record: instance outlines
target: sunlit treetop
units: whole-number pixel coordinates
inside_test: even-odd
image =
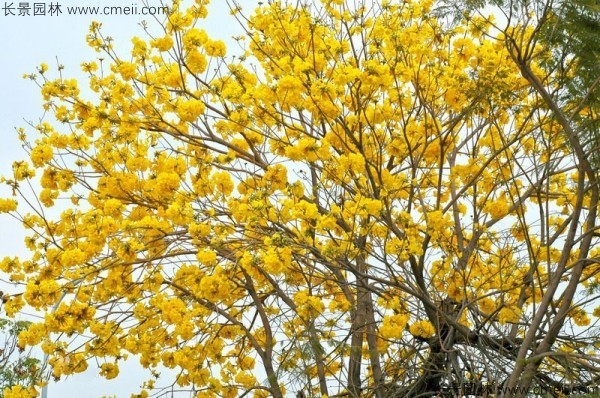
[[[541,61],[551,53],[536,42],[534,27],[521,22],[501,31],[491,18],[473,16],[453,25],[436,14],[434,1],[374,2],[316,1],[309,4],[271,0],[251,11],[232,4],[231,19],[239,22],[244,34],[227,42],[213,38],[203,29],[208,1],[199,1],[185,10],[175,3],[159,34],[133,38],[131,55],[118,54],[97,23],[92,24],[87,40],[100,57],[80,64],[88,77],[84,83],[67,77],[65,69],[55,73],[45,64],[28,77],[39,84],[48,116],[41,123],[19,133],[29,157],[13,164],[14,174],[3,179],[15,196],[0,200],[0,211],[14,215],[30,233],[25,242],[31,255],[2,259],[0,267],[20,289],[2,308],[11,316],[27,306],[44,313],[44,320],[20,334],[20,345],[38,345],[49,355],[50,375],[57,379],[82,371],[97,361],[102,376],[113,379],[126,355],[132,355],[156,377],[160,366],[179,370],[175,385],[198,392],[197,397],[282,396],[287,394],[369,396],[415,396],[457,382],[507,379],[523,342],[544,343],[536,330],[581,328],[585,331],[577,345],[564,336],[552,341],[548,350],[561,349],[564,363],[545,356],[533,360],[539,368],[565,380],[575,366],[583,376],[594,361],[570,363],[568,359],[593,349],[587,327],[600,313],[593,308],[600,267],[581,259],[597,257],[597,248],[590,249],[597,199],[588,175],[579,165],[560,118],[528,74],[559,91],[560,72],[545,70]],[[590,293],[581,303],[555,287],[562,280]],[[152,378],[138,396],[147,396],[155,386]],[[7,390],[6,398],[20,395]]]

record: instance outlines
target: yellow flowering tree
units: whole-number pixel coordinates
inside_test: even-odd
[[[197,397],[274,396],[430,396],[443,390],[466,394],[474,388],[511,396],[525,395],[530,388],[582,389],[591,384],[598,362],[596,341],[600,266],[596,232],[598,193],[596,174],[565,110],[594,118],[584,107],[565,107],[560,90],[570,71],[545,68],[552,51],[536,41],[535,13],[502,29],[491,18],[471,17],[453,25],[438,17],[432,0],[355,2],[324,0],[304,4],[272,0],[248,13],[232,2],[231,15],[245,29],[232,56],[222,41],[210,38],[200,25],[207,16],[207,0],[198,0],[189,9],[174,3],[161,36],[134,37],[131,55],[118,55],[97,23],[91,26],[87,42],[105,59],[82,63],[92,95],[81,95],[78,81],[50,73],[45,64],[29,77],[40,85],[46,111],[55,118],[36,125],[33,140],[25,129],[20,134],[29,159],[14,163],[14,174],[3,179],[15,196],[0,200],[0,210],[16,217],[29,232],[26,242],[31,257],[5,257],[0,268],[22,290],[3,305],[10,316],[29,305],[46,316],[19,335],[21,346],[39,346],[49,357],[51,376],[57,379],[86,370],[90,360],[99,364],[101,375],[111,380],[128,354],[150,371],[148,391],[160,366],[177,370],[176,385],[197,392]]]

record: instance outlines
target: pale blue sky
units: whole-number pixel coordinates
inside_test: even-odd
[[[144,17],[135,15],[93,17],[86,15],[66,15],[66,6],[93,6],[128,5],[142,7],[142,1],[60,0],[44,2],[48,6],[52,3],[61,5],[63,13],[57,16],[7,16],[3,8],[7,3],[0,1],[0,51],[2,55],[0,63],[0,132],[2,140],[0,146],[0,175],[10,175],[13,161],[23,159],[25,154],[16,138],[15,127],[26,127],[26,121],[37,122],[43,114],[39,89],[32,81],[22,79],[22,74],[33,72],[42,61],[51,66],[48,75],[55,76],[57,63],[64,65],[63,74],[68,77],[76,77],[84,86],[85,76],[80,70],[81,62],[94,59],[98,54],[87,47],[85,40],[90,22],[94,19],[103,22],[103,31],[115,39],[115,46],[120,54],[126,54],[132,36],[144,37],[145,33],[139,24]],[[141,382],[146,379],[148,374],[133,364],[122,371],[118,379],[107,381],[98,376],[95,367],[90,364],[90,369],[84,373],[50,385],[48,389],[48,398],[89,398],[106,396],[129,397],[131,393],[139,391]],[[200,25],[214,37],[226,39],[239,32],[236,22],[230,15],[225,0],[213,0],[210,9],[210,17]],[[0,258],[24,253],[23,237],[24,233],[20,225],[5,215],[0,217]],[[6,197],[9,193],[5,187],[0,187],[0,197]],[[160,6],[160,0],[148,0],[150,6]],[[151,18],[146,17],[151,26],[157,23]],[[46,117],[51,124],[54,118]],[[15,7],[21,2],[13,1]],[[246,4],[256,2],[246,0]],[[30,139],[35,135],[30,131]]]

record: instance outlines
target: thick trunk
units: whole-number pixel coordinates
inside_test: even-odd
[[[380,355],[377,346],[377,334],[372,297],[370,293],[368,293],[366,306],[367,318],[367,341],[369,352],[369,356],[374,385],[373,387],[375,398],[384,398],[384,378],[380,361]]]
[[[357,290],[356,310],[352,318],[351,334],[351,342],[348,372],[348,391],[351,397],[359,398],[361,394],[361,378],[362,356],[363,343],[364,339],[367,310],[366,302],[368,295],[363,288],[359,286]]]
[[[357,398],[361,396],[362,388],[361,389],[362,379],[361,372],[363,343],[366,330],[367,311],[370,295],[367,289],[368,284],[368,280],[366,276],[366,261],[363,254],[358,256],[356,266],[358,272],[356,274],[356,309],[352,316],[350,355],[348,365],[348,392],[350,397]],[[363,246],[365,242],[361,242]]]

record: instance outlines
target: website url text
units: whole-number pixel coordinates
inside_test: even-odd
[[[167,15],[169,12],[169,7],[163,6],[139,6],[134,3],[127,6],[65,6],[58,2],[37,2],[33,3],[25,2],[4,2],[2,9],[5,17],[10,16],[19,16],[23,17],[32,16],[47,16],[70,15],[105,15],[113,16],[120,15]]]

